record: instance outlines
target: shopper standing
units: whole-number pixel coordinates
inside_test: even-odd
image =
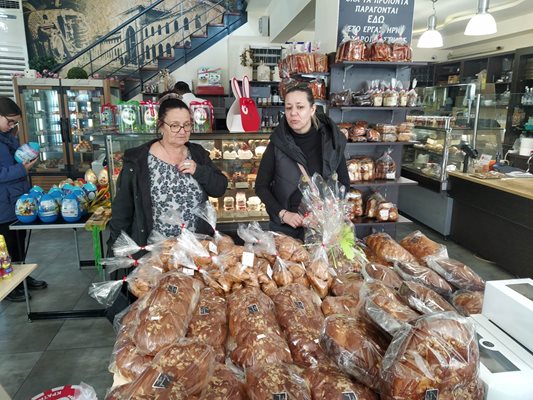
[[[194,101],[202,103],[206,100],[195,96],[191,91],[190,87],[189,86],[186,82],[180,81],[174,85],[173,92],[181,96],[182,99],[187,106],[190,107],[190,102]]]
[[[168,216],[171,210],[179,211],[187,227],[201,233],[212,233],[211,227],[194,215],[193,210],[208,199],[208,196],[219,197],[224,194],[228,184],[227,179],[209,158],[209,154],[201,145],[189,142],[192,126],[191,116],[187,106],[181,99],[169,98],[160,103],[157,126],[161,137],[135,148],[126,150],[123,160],[124,164],[117,182],[117,194],[112,204],[112,218],[110,222],[111,233],[108,245],[109,250],[123,230],[140,246],[146,245],[150,233],[154,230],[167,236],[177,236],[181,231],[180,225],[166,223],[162,217]]]
[[[13,262],[19,262],[24,261],[24,254],[19,253],[19,248],[24,249],[25,231],[9,231],[9,225],[17,220],[15,212],[15,206],[18,198],[29,190],[28,172],[38,159],[22,164],[17,163],[14,158],[15,152],[20,145],[17,135],[18,131],[18,126],[21,120],[21,111],[17,104],[7,97],[0,97],[0,234],[5,237],[7,248]],[[5,298],[11,301],[20,302],[25,300],[22,283]],[[28,277],[27,284],[29,289],[45,289],[48,283]]]
[[[340,183],[348,189],[350,183],[344,154],[346,139],[339,131],[335,123],[325,114],[317,114],[312,91],[305,85],[300,85],[289,89],[285,97],[285,115],[273,132],[260,164],[255,185],[256,193],[265,205],[270,218],[270,229],[304,240],[303,217],[297,212],[303,195],[298,188],[303,168],[310,177],[316,172],[328,180],[336,173]]]

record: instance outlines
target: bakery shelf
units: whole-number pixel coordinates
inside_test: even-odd
[[[291,73],[290,76],[292,78],[310,78],[323,77],[327,77],[331,74],[328,72],[311,72],[309,73]]]
[[[385,222],[377,221],[377,220],[366,217],[360,217],[352,221],[355,227],[360,226],[383,226],[392,225],[400,223],[412,223],[412,221],[402,215],[399,215],[399,217],[397,221],[389,221]]]
[[[347,142],[347,147],[350,146],[366,147],[379,146],[403,146],[412,145],[420,142],[402,142],[397,141],[395,142],[370,142],[366,141],[368,142]]]
[[[390,62],[368,61],[344,61],[331,65],[332,68],[336,67],[357,66],[366,66],[395,67],[405,67],[422,66],[426,66],[428,62]]]
[[[384,107],[362,106],[332,106],[329,108],[334,109],[339,109],[343,111],[359,110],[363,110],[390,111],[406,111],[419,110],[423,110],[423,108],[421,107],[402,107],[398,106],[394,107]]]
[[[357,183],[353,183],[349,186],[352,188],[375,187],[389,186],[406,185],[417,185],[417,182],[407,178],[401,177],[395,180],[384,180],[362,181]]]

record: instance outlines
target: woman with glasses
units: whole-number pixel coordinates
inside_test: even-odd
[[[157,126],[161,137],[135,148],[126,150],[123,159],[123,167],[117,182],[117,194],[112,204],[112,218],[110,222],[111,235],[108,244],[108,250],[123,230],[140,246],[146,245],[151,232],[156,231],[167,236],[177,236],[181,230],[179,224],[171,224],[163,219],[173,210],[179,211],[187,228],[202,233],[212,234],[210,227],[193,214],[193,210],[199,205],[207,200],[208,196],[219,197],[224,194],[228,184],[227,179],[212,162],[207,151],[201,145],[188,142],[193,127],[190,114],[186,104],[172,94],[162,99],[159,109]]]
[[[19,253],[18,241],[23,242],[20,248],[24,248],[25,231],[9,231],[9,225],[16,221],[15,206],[19,197],[28,192],[30,186],[28,180],[28,172],[39,159],[21,164],[17,163],[14,158],[15,152],[20,145],[17,135],[18,131],[18,126],[21,120],[21,111],[17,104],[7,97],[0,97],[0,234],[4,236],[11,259],[15,262],[24,261],[24,255]],[[25,301],[23,286],[19,286],[9,294],[5,299],[16,302],[21,302]],[[47,287],[46,282],[27,277],[28,289],[43,289]]]
[[[311,177],[315,172],[327,179],[336,174],[339,182],[349,189],[350,182],[344,154],[346,139],[339,131],[335,123],[325,114],[317,114],[312,91],[305,84],[289,88],[285,96],[285,115],[270,137],[270,142],[263,155],[256,179],[256,193],[265,205],[270,218],[270,230],[278,231],[303,240],[304,236],[302,215],[297,212],[303,195],[297,187],[304,170]]]

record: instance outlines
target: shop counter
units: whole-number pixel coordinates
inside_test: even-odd
[[[28,314],[31,312],[28,293],[28,289],[26,283],[26,278],[37,268],[38,264],[12,264],[13,270],[13,275],[9,278],[0,280],[0,301],[2,300],[18,286],[22,282],[24,286],[25,297]]]
[[[533,178],[479,179],[464,173],[456,172],[449,172],[449,179],[450,184],[449,193],[454,201],[450,236],[457,243],[485,259],[494,262],[517,277],[526,277],[533,278],[533,251],[532,247],[533,239]]]

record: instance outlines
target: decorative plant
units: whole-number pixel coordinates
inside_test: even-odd
[[[249,48],[245,48],[247,49],[244,49],[240,56],[240,64],[243,66],[247,67],[251,67],[255,61],[254,55],[253,51]]]
[[[67,79],[85,79],[89,78],[87,73],[83,68],[79,67],[72,67],[67,73]]]
[[[42,56],[33,58],[29,61],[29,65],[30,69],[33,69],[40,73],[46,70],[47,71],[52,70],[57,64],[57,62],[53,56]]]

